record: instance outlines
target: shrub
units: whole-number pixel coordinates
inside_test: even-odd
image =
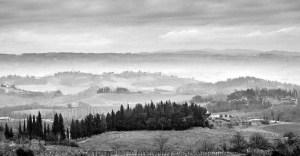
[[[230,141],[231,145],[232,146],[230,150],[234,152],[240,152],[242,153],[246,151],[248,144],[247,146],[247,141],[245,139],[241,134],[240,132],[237,132],[232,138]]]
[[[69,144],[69,146],[74,147],[79,147],[79,146],[76,142],[70,141]]]
[[[34,155],[33,151],[29,150],[25,150],[21,148],[17,149],[16,152],[17,156],[34,156]]]
[[[271,146],[271,145],[266,138],[262,136],[262,135],[258,133],[255,133],[251,135],[249,141],[249,145],[251,148],[258,149],[266,150],[270,148]]]
[[[285,134],[284,133],[284,137],[286,137],[286,140],[278,140],[276,146],[276,152],[282,155],[287,156],[299,156],[300,152],[300,141],[299,137],[294,134],[295,133],[290,132]]]
[[[56,142],[51,141],[53,142],[47,142],[48,144],[57,145],[68,146],[75,147],[79,147],[79,146],[76,142],[72,141],[62,140],[64,141]]]

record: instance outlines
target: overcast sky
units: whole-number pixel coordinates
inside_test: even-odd
[[[0,53],[48,52],[58,51],[71,52],[135,52],[169,50],[196,49],[240,49],[275,50],[300,51],[300,0],[294,0],[106,0],[0,0]]]

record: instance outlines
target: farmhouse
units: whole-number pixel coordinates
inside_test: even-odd
[[[0,117],[0,121],[10,121],[11,119],[12,118],[6,116],[4,117]]]
[[[228,114],[212,114],[211,113],[210,118],[214,120],[217,119],[219,119],[227,121],[229,121],[234,117],[232,115]]]
[[[298,102],[297,98],[291,97],[292,96],[288,96],[280,99],[280,104],[293,104],[294,105],[298,103]]]
[[[252,125],[261,125],[262,124],[267,120],[263,119],[256,118],[254,119],[249,119],[248,122],[249,123]]]

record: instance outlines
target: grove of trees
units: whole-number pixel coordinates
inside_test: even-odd
[[[142,130],[182,130],[187,129],[193,127],[210,127],[209,123],[207,119],[209,116],[206,109],[200,106],[193,103],[190,104],[186,103],[182,104],[178,104],[174,102],[167,101],[155,104],[152,102],[149,104],[144,105],[138,104],[133,108],[130,108],[128,104],[125,109],[122,104],[117,112],[112,111],[106,115],[102,115],[98,114],[94,115],[91,114],[85,117],[85,119],[79,120],[72,120],[70,128],[71,138],[75,139],[82,137],[87,137],[95,134],[99,134],[108,131],[119,131]]]
[[[52,128],[50,130],[50,124],[43,123],[41,113],[39,112],[37,116],[33,115],[29,115],[26,120],[23,121],[23,123],[19,122],[18,131],[18,135],[14,135],[13,130],[13,128],[8,126],[9,125],[5,124],[4,134],[5,134],[6,139],[12,139],[14,136],[27,138],[30,139],[41,139],[49,141],[53,141],[64,140],[66,139],[66,131],[65,131],[63,118],[61,114],[56,114],[54,115],[54,119],[52,124]]]

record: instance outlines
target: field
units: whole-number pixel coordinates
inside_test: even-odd
[[[249,129],[229,129],[225,128],[219,129],[197,128],[187,130],[183,131],[141,131],[119,132],[109,132],[94,136],[85,140],[79,141],[80,147],[91,150],[109,150],[113,148],[117,148],[123,150],[157,150],[158,146],[154,140],[160,136],[169,138],[167,145],[167,148],[173,151],[192,150],[196,150],[200,148],[204,142],[212,143],[216,145],[215,147],[220,147],[224,143],[228,144],[228,140],[238,131],[247,138],[252,134],[257,132],[261,133],[266,137],[271,140],[277,138],[277,135],[274,135],[274,133],[266,131],[262,129],[253,130]]]
[[[285,123],[287,124],[273,125],[269,125],[263,128],[265,130],[280,134],[283,134],[289,132],[293,132],[297,134],[298,135],[300,135],[300,124],[298,123]]]

